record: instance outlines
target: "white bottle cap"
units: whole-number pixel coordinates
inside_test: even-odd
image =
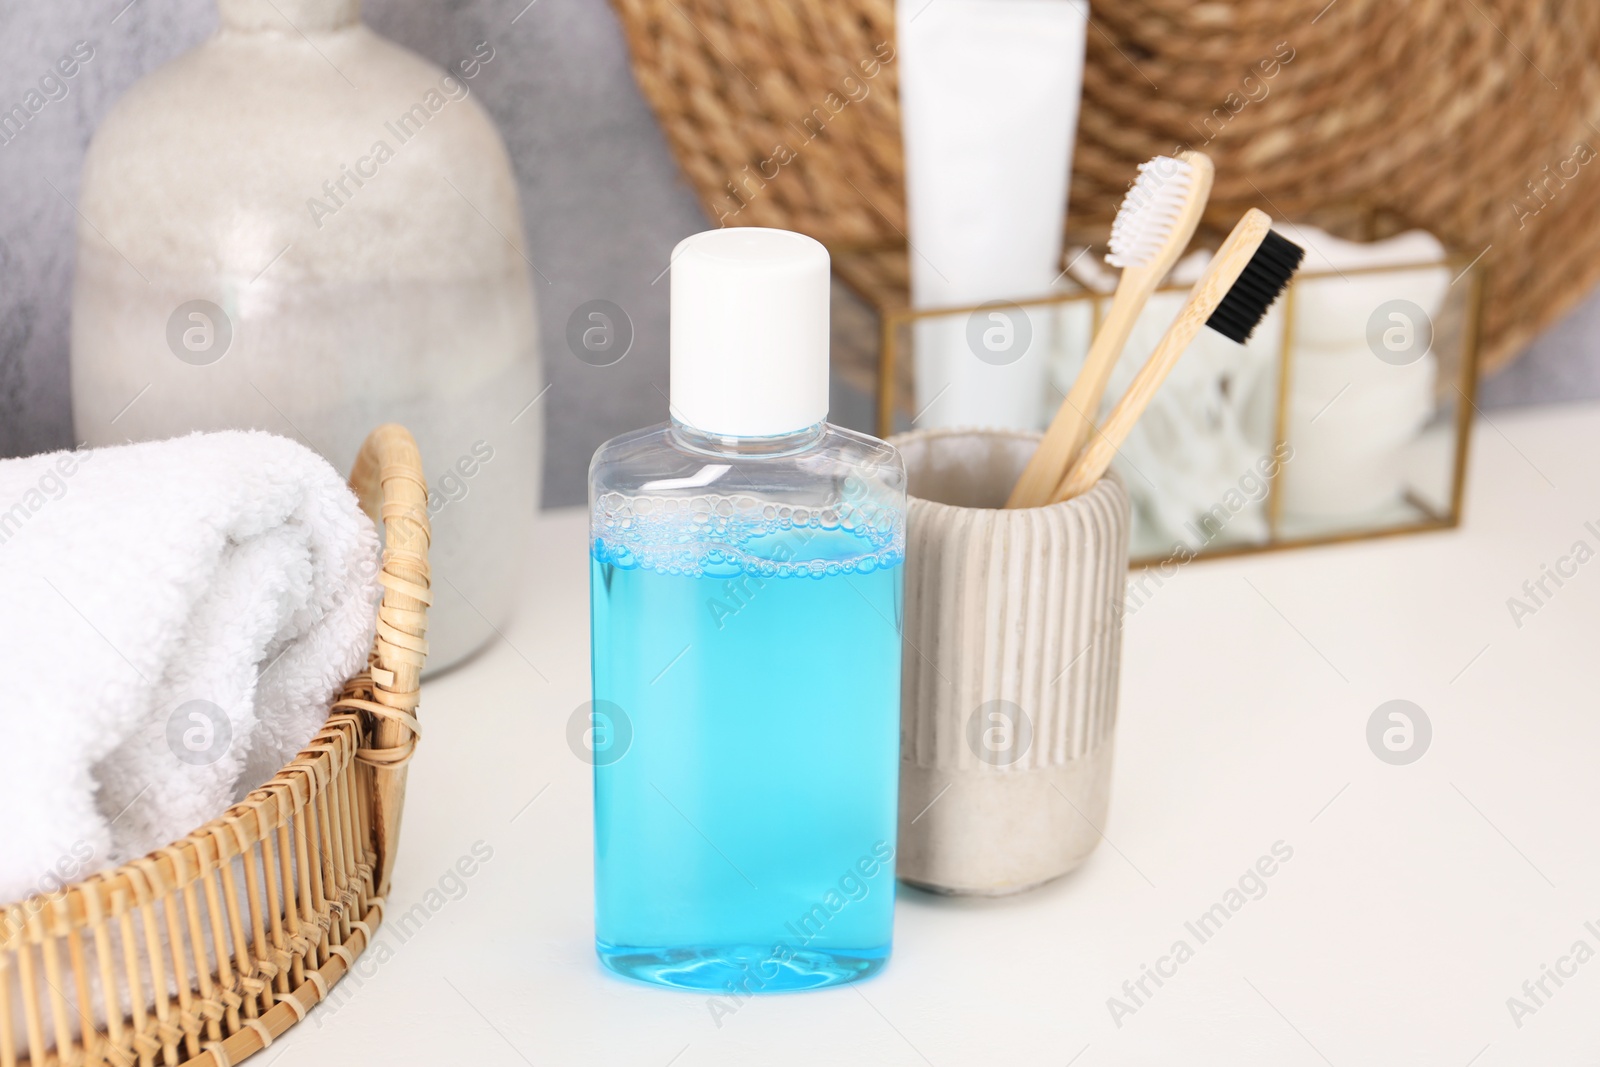
[[[824,246],[810,237],[777,228],[733,227],[694,234],[679,243],[672,255],[670,289],[670,399],[672,416],[702,432],[722,436],[772,436],[795,432],[823,421],[828,413],[830,330],[830,259]]]

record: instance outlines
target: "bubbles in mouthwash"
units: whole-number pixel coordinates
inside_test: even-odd
[[[592,552],[596,559],[627,569],[642,568],[668,574],[721,577],[749,573],[764,577],[824,577],[872,571],[901,562],[905,546],[904,522],[899,510],[848,499],[822,507],[783,505],[745,495],[678,497],[629,496],[615,492],[601,495],[591,515]]]

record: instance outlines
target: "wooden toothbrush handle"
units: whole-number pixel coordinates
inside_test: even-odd
[[[1106,318],[1094,338],[1078,376],[1006,502],[1007,509],[1045,505],[1089,435],[1111,373],[1134,326],[1159,279],[1149,269],[1127,269],[1121,277]]]
[[[1219,306],[1251,260],[1272,226],[1270,216],[1253,208],[1236,225],[1209,264],[1178,315],[1127,390],[1067,474],[1051,498],[1053,503],[1072,498],[1090,489],[1106,472],[1115,454],[1179,358]]]
[[[1159,253],[1143,266],[1124,269],[1105,321],[1097,333],[1073,387],[1057,411],[1045,435],[1006,502],[1007,509],[1047,505],[1091,433],[1108,380],[1145,305],[1188,246],[1208,202],[1214,178],[1213,163],[1205,154],[1189,150],[1180,153],[1178,159],[1190,168],[1188,193]]]

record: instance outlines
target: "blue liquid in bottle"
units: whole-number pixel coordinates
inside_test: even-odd
[[[824,246],[798,233],[731,226],[686,238],[671,257],[670,423],[614,438],[597,451],[590,469],[596,948],[603,965],[622,975],[654,983],[743,995],[832,985],[874,974],[888,959],[892,937],[899,756],[902,565],[905,549],[905,470],[893,446],[827,423],[830,267]]]
[[[765,992],[827,985],[871,975],[887,961],[892,934],[899,728],[902,533],[848,529],[716,517],[714,508],[656,524],[644,546],[609,539],[602,524],[592,550],[595,729],[612,746],[595,760],[597,950],[606,967],[636,978],[715,991]]]

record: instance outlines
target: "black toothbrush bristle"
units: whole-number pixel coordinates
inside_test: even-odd
[[[1271,306],[1286,287],[1304,258],[1304,249],[1270,230],[1242,273],[1205,325],[1237,343],[1245,343]]]

